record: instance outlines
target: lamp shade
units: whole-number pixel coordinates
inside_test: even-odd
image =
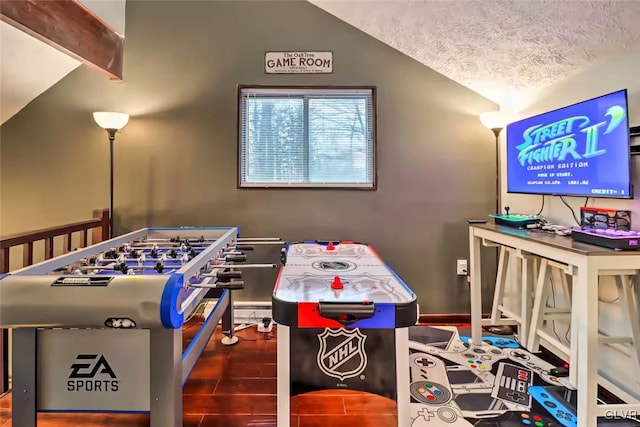
[[[508,124],[512,121],[512,117],[509,113],[502,111],[494,111],[490,112],[487,112],[480,115],[480,120],[483,125],[489,129],[502,129]]]
[[[98,125],[105,129],[111,129],[120,130],[128,123],[129,119],[129,115],[124,113],[110,112],[94,112],[93,115],[94,119]]]

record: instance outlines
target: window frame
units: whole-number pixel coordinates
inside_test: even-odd
[[[315,86],[305,85],[257,85],[241,84],[237,86],[237,123],[236,130],[237,134],[236,141],[236,189],[241,190],[345,190],[370,191],[376,191],[378,182],[377,157],[377,86],[346,86],[324,85]],[[359,185],[355,184],[351,185],[342,183],[333,185],[326,184],[301,183],[294,185],[289,185],[282,183],[248,185],[243,185],[242,180],[241,148],[242,144],[242,89],[263,89],[290,90],[294,91],[299,90],[371,90],[372,114],[371,116],[373,121],[372,128],[372,180],[371,185]]]

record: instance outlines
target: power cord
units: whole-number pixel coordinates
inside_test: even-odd
[[[195,316],[199,316],[202,315],[202,320],[204,320],[204,316],[206,301],[205,301],[200,302],[200,303],[183,323],[186,324],[192,320]],[[196,322],[184,327],[186,328],[183,329],[187,329],[191,328],[196,325],[200,323]]]
[[[574,210],[567,202],[564,198],[563,196],[559,196],[561,200],[570,210],[574,219],[578,225],[581,225],[579,220],[578,219]],[[588,201],[588,198],[587,199]]]
[[[240,340],[248,342],[269,341],[276,338],[276,334],[273,332],[269,332],[271,333],[263,333],[261,338],[258,338],[254,339],[242,337],[241,335],[237,334],[235,334]]]
[[[552,277],[550,275],[549,279],[552,289],[552,293],[553,309],[557,308],[556,297],[555,288]],[[552,319],[552,330],[559,342],[562,342],[562,340],[558,334],[556,330],[556,321]]]
[[[620,297],[619,293],[618,291],[618,296],[615,298],[610,300],[606,300],[600,297],[598,297],[598,301],[600,302],[607,303],[614,303],[619,301]]]
[[[542,198],[542,203],[540,209],[536,215],[536,216],[540,216],[544,208],[545,204],[545,196],[543,193]]]
[[[549,280],[552,288],[552,292],[553,308],[557,308],[556,297],[555,285],[554,284],[553,279],[550,275]],[[554,334],[558,340],[558,341],[562,342],[562,340],[558,334],[556,330],[556,320],[552,320],[552,329]],[[564,336],[566,341],[570,344],[571,342],[570,338],[568,338],[568,336],[571,330],[571,323],[569,323],[567,330]]]

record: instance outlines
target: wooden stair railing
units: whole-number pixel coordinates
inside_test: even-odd
[[[0,237],[0,273],[7,273],[10,269],[10,251],[12,247],[23,245],[23,259],[22,266],[25,267],[33,264],[34,243],[40,241],[44,241],[44,260],[53,258],[54,254],[54,239],[62,235],[64,239],[63,251],[68,252],[72,251],[72,239],[74,233],[80,232],[80,240],[79,247],[86,247],[88,243],[88,232],[92,229],[92,243],[97,243],[108,239],[109,235],[109,213],[108,209],[98,209],[93,211],[93,219],[22,233]]]
[[[34,264],[34,242],[44,241],[44,260],[54,258],[54,239],[60,236],[64,237],[63,252],[71,252],[73,234],[79,232],[79,247],[86,247],[88,243],[88,231],[92,230],[91,243],[94,244],[108,239],[110,234],[109,225],[109,209],[98,209],[93,211],[92,219],[69,224],[0,237],[0,274],[9,272],[11,267],[10,258],[11,248],[23,245],[23,255],[22,266],[25,267]],[[8,330],[0,330],[0,396],[8,390]]]

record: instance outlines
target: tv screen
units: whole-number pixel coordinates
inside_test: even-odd
[[[616,92],[512,123],[507,126],[507,193],[518,193],[596,197],[631,198],[630,151],[630,140],[627,110],[627,90]]]

